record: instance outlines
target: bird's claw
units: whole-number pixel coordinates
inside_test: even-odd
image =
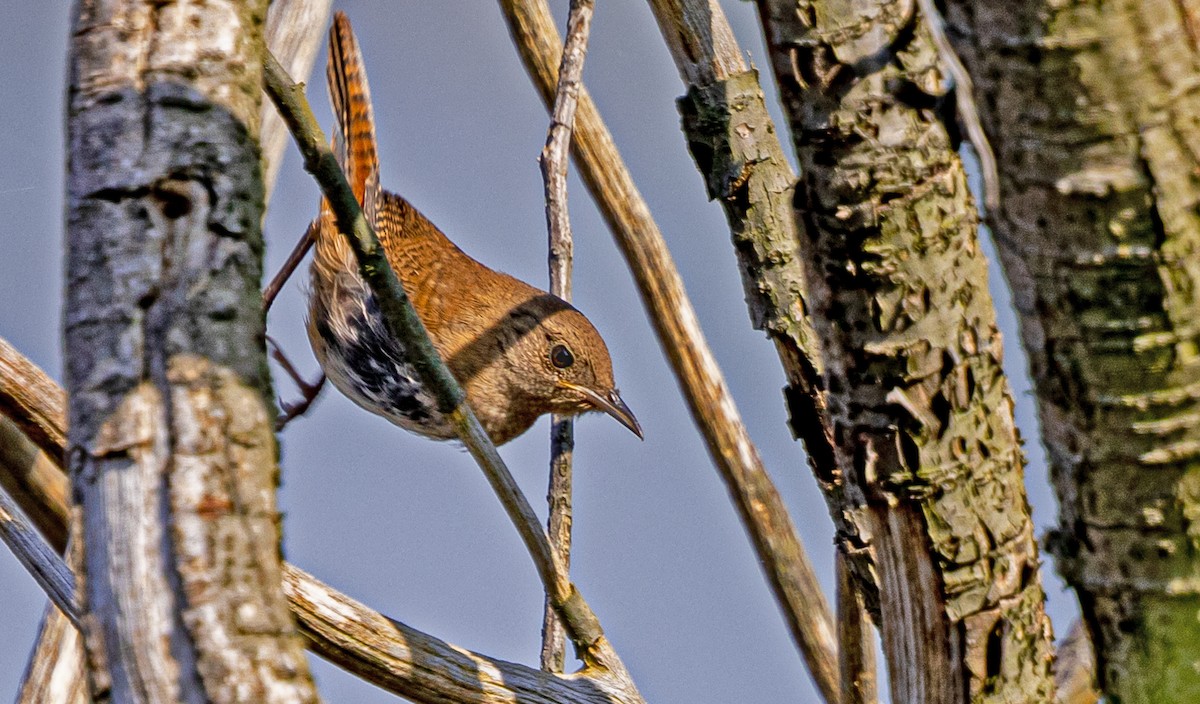
[[[282,413],[276,418],[275,427],[277,432],[282,430],[290,421],[306,412],[318,396],[326,381],[326,376],[322,372],[314,382],[306,382],[283,352],[279,344],[272,337],[266,336],[272,357],[289,376],[301,392],[301,397],[298,401],[286,402],[280,399],[279,403]]]

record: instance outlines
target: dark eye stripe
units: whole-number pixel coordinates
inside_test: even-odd
[[[573,365],[575,360],[569,349],[562,345],[556,345],[551,349],[550,357],[552,364],[556,367],[562,369],[567,368]]]

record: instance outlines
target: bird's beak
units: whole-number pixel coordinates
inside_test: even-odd
[[[581,394],[596,408],[610,415],[640,438],[644,440],[643,432],[636,418],[615,389],[606,394],[602,394],[587,387],[564,381],[558,381],[560,386],[573,390]]]

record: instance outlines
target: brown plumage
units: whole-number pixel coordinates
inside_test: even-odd
[[[641,437],[640,426],[615,389],[610,356],[602,338],[584,315],[559,298],[483,265],[464,253],[406,200],[381,189],[372,108],[362,57],[348,19],[338,11],[331,30],[327,76],[331,101],[339,125],[334,149],[365,214],[374,225],[386,253],[435,345],[463,387],[483,426],[498,445],[526,431],[538,417],[547,413],[574,414],[596,410],[605,411]],[[423,389],[401,345],[385,331],[374,296],[359,275],[355,259],[325,200],[313,225],[315,240],[308,332],[316,356],[334,386],[360,406],[414,432],[441,439],[454,438],[454,431],[436,409],[433,395]]]

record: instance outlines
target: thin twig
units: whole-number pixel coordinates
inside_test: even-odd
[[[958,117],[979,160],[984,186],[984,204],[988,214],[995,213],[999,206],[1000,196],[999,174],[995,156],[981,122],[975,103],[973,83],[968,72],[958,57],[945,32],[943,19],[934,4],[934,0],[917,0],[918,6],[935,45],[954,82]]]
[[[571,301],[573,254],[573,240],[568,211],[567,178],[570,144],[594,4],[594,0],[572,0],[554,107],[546,143],[541,155],[540,164],[544,180],[549,248],[548,262],[551,293],[567,301]],[[548,531],[551,545],[565,569],[570,569],[572,514],[572,458],[574,446],[574,422],[571,417],[554,414],[551,420],[551,455],[548,497],[549,507]],[[551,597],[547,595],[542,632],[541,666],[547,671],[559,672],[563,671],[565,656],[563,628],[554,610]]]
[[[827,701],[837,701],[837,655],[832,614],[782,500],[766,472],[759,453],[749,437],[720,370],[700,328],[696,315],[664,240],[586,89],[581,88],[572,149],[580,174],[601,211],[635,279],[644,305],[687,401],[693,419],[706,441],[711,458],[725,481],[777,597],[786,608],[793,635],[807,659]],[[554,99],[561,43],[546,0],[499,0],[517,48],[536,87],[547,105]]]
[[[434,394],[439,409],[447,418],[470,453],[474,456],[518,531],[536,567],[546,592],[550,594],[578,651],[587,661],[624,671],[623,666],[605,638],[596,617],[568,577],[536,515],[467,402],[465,392],[441,359],[386,257],[377,236],[358,203],[302,92],[268,51],[264,71],[264,87],[290,128],[303,156],[305,168],[313,175],[336,215],[340,231],[344,233],[358,261],[360,273],[378,299],[387,330],[407,348],[424,387]]]
[[[79,613],[74,601],[75,584],[73,577],[62,559],[35,530],[7,492],[0,490],[0,537],[52,601],[71,621],[77,628],[81,628]]]

